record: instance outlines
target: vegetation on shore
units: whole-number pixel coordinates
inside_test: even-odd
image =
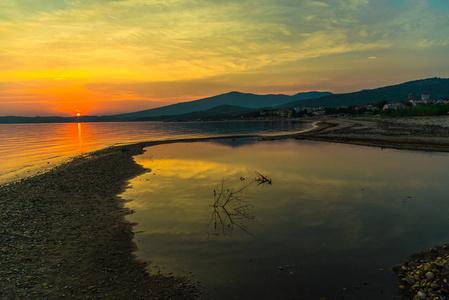
[[[417,106],[408,107],[396,110],[388,110],[382,113],[382,117],[393,117],[391,118],[400,117],[406,117],[429,116],[433,116],[448,115],[449,111],[449,105],[423,105]]]

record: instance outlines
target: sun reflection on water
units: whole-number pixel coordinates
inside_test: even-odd
[[[81,123],[79,123],[77,124],[78,132],[78,137],[80,149],[82,146],[82,136],[81,127]]]

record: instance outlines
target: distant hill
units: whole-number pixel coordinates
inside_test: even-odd
[[[275,95],[271,94],[267,95],[259,95],[247,93],[233,92],[228,93],[188,102],[179,103],[158,108],[123,114],[114,115],[114,117],[126,120],[136,120],[138,119],[162,116],[172,116],[195,112],[203,111],[224,105],[236,106],[255,109],[257,108],[272,107],[298,100],[317,98],[327,95],[333,94],[329,92],[311,92],[299,93],[293,96],[285,95]]]
[[[376,89],[378,91],[390,94],[407,95],[412,92],[415,98],[420,98],[422,93],[427,92],[431,94],[431,98],[435,99],[442,98],[449,98],[449,78],[440,78],[437,77],[433,78],[412,81],[396,85],[384,87]]]
[[[407,101],[409,93],[413,93],[415,98],[419,98],[422,93],[426,92],[430,93],[432,98],[436,98],[449,97],[449,79],[439,78],[429,78],[427,79],[417,80],[395,85],[373,89],[341,94],[333,94],[329,92],[313,92],[299,93],[293,96],[285,95],[260,95],[245,93],[233,92],[193,101],[175,104],[159,108],[112,116],[124,120],[193,120],[203,118],[220,118],[232,117],[233,115],[244,114],[261,109],[281,109],[297,107],[330,107],[375,104],[381,101],[386,101],[389,103],[395,103]]]
[[[388,86],[370,90],[364,90],[357,92],[341,94],[334,94],[314,99],[303,100],[295,101],[278,106],[277,108],[308,107],[328,107],[357,105],[374,104],[382,101],[386,101],[389,103],[398,103],[407,101],[409,93],[413,93],[414,97],[420,98],[422,93],[426,92],[430,93],[431,98],[436,99],[449,97],[449,79],[441,78],[429,78],[420,80],[412,81],[396,85]]]
[[[158,108],[119,115],[98,117],[94,116],[72,117],[67,118],[59,117],[0,117],[0,123],[52,123],[75,122],[100,122],[123,121],[184,121],[202,119],[218,119],[235,118],[241,115],[250,116],[256,116],[261,109],[281,109],[297,107],[328,107],[375,104],[381,101],[386,101],[390,103],[398,103],[407,101],[409,93],[413,93],[415,98],[419,98],[423,92],[428,92],[432,99],[449,98],[449,79],[437,77],[407,82],[400,84],[382,87],[374,89],[342,94],[333,94],[329,92],[313,92],[299,93],[293,96],[285,95],[260,95],[245,93],[233,92],[193,101],[175,104]]]
[[[364,90],[359,92],[340,94],[335,94],[315,99],[312,99],[296,101],[284,104],[275,108],[281,109],[297,107],[329,107],[358,105],[373,104],[386,100],[389,103],[395,103],[400,102],[407,101],[407,96],[401,95],[390,94],[379,92],[374,90],[368,91]]]
[[[206,110],[177,115],[167,115],[152,117],[145,117],[136,119],[133,121],[188,121],[202,119],[214,119],[233,118],[238,117],[243,114],[247,114],[253,112],[255,108],[247,108],[239,106],[227,105],[222,105]]]

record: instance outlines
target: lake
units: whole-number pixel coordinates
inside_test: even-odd
[[[289,140],[259,142],[254,139],[222,139],[217,141],[161,145],[147,148],[145,154],[135,157],[138,163],[151,170],[129,182],[131,187],[121,195],[135,212],[128,219],[139,224],[135,226],[139,257],[151,260],[151,272],[190,276],[195,280],[202,281],[212,299],[392,299],[397,291],[397,284],[391,269],[412,254],[449,242],[449,204],[447,198],[449,155],[445,153],[433,153],[364,147],[344,144]]]
[[[0,124],[0,184],[20,179],[49,169],[75,156],[114,145],[143,141],[168,140],[179,138],[193,138],[225,135],[260,134],[264,135],[282,132],[296,132],[311,128],[311,123],[296,121],[235,121],[231,122],[191,122],[175,123],[153,122],[86,123],[27,124]]]

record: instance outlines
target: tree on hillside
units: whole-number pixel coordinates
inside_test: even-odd
[[[387,101],[385,100],[381,101],[377,103],[376,102],[376,107],[380,110],[384,109],[383,108],[387,103]]]

